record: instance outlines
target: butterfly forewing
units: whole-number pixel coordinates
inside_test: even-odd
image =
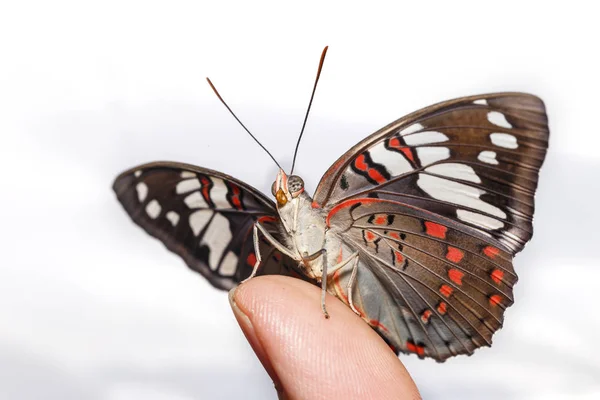
[[[351,198],[368,196],[395,200],[429,210],[485,232],[501,241],[503,246],[512,253],[520,251],[532,235],[533,199],[538,180],[538,171],[544,159],[548,141],[547,119],[542,101],[530,94],[506,93],[469,97],[445,102],[414,113],[391,124],[367,138],[341,157],[324,176],[315,193],[315,201],[322,206],[333,206]]]
[[[277,228],[278,218],[273,203],[258,191],[246,184],[222,173],[190,165],[170,162],[156,162],[136,167],[123,173],[115,180],[113,188],[119,200],[132,219],[150,234],[163,242],[168,249],[181,256],[190,268],[202,274],[217,288],[230,289],[249,276],[256,260],[253,242],[253,223],[258,221],[277,238],[280,234]],[[260,244],[263,261],[259,274],[295,274],[292,270],[294,263],[262,239]]]

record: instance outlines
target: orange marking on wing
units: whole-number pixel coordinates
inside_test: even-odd
[[[407,147],[404,147],[400,149],[409,160],[413,163],[415,162],[413,153],[411,149]]]
[[[424,346],[417,345],[410,341],[407,341],[406,343],[407,351],[415,353],[420,356],[424,356]]]
[[[337,259],[337,262],[338,264],[342,262],[343,258],[343,249],[341,246],[340,249]],[[337,272],[340,270],[336,271]]]
[[[247,261],[246,259],[247,264],[253,267],[254,267],[255,264],[257,259],[254,253],[249,253],[248,257],[247,255]]]
[[[404,256],[398,251],[394,250],[395,260],[396,264],[402,264],[404,261]]]
[[[347,296],[344,291],[343,291],[339,280],[340,272],[342,270],[337,270],[333,275],[333,279],[336,290],[342,297],[342,299],[345,304],[349,305],[349,300]]]
[[[500,304],[502,299],[500,295],[496,294],[491,296],[490,296],[489,300],[490,306],[496,306]]]
[[[230,183],[230,185],[232,189],[232,204],[233,202],[235,208],[239,210],[243,209],[242,208],[242,204],[239,196],[241,192],[239,188],[235,185]]]
[[[329,228],[330,226],[330,221],[333,216],[342,209],[352,206],[356,204],[368,204],[378,202],[384,202],[383,200],[371,198],[361,198],[357,199],[348,200],[334,207],[329,213],[326,219],[326,223]]]
[[[439,238],[444,239],[446,238],[447,229],[448,228],[444,226],[430,221],[425,221],[426,234],[430,236]]]
[[[272,216],[261,216],[263,217],[259,217],[258,220],[259,223],[268,222],[276,222],[277,218],[276,218]]]
[[[373,232],[369,231],[365,231],[365,237],[368,242],[374,241],[376,239],[376,235]]]
[[[462,279],[464,275],[465,274],[457,269],[451,268],[448,272],[448,276],[451,281],[458,285],[462,285]]]
[[[396,232],[391,232],[390,231],[389,236],[395,239],[400,240],[400,235]]]
[[[211,183],[209,179],[205,177],[201,177],[200,179],[202,188],[201,189],[202,194],[204,198],[207,202],[210,202],[210,186],[209,188],[210,183]]]
[[[379,328],[386,332],[389,332],[387,328],[380,322],[378,320],[374,320],[372,319],[368,321],[369,325],[375,328]],[[361,311],[361,316],[363,314]],[[359,311],[360,313],[360,310],[358,310]]]
[[[439,290],[440,294],[441,294],[446,297],[450,297],[452,295],[453,291],[453,289],[449,286],[445,284],[443,284],[440,288]]]
[[[463,251],[454,247],[450,246],[448,246],[446,257],[448,260],[454,263],[458,263],[463,259],[464,255]]]
[[[380,215],[375,218],[374,223],[378,225],[382,225],[387,223],[387,216],[383,215]]]
[[[432,314],[432,311],[428,309],[421,314],[421,319],[423,323],[427,324],[429,321]]]
[[[311,204],[311,207],[314,209],[321,208],[321,206],[315,201],[314,200]]]
[[[446,314],[447,310],[447,304],[444,302],[440,302],[437,307],[437,311],[442,315]]]
[[[493,280],[498,284],[500,284],[502,281],[504,273],[503,271],[499,269],[495,269],[490,275]]]
[[[368,166],[365,162],[365,155],[361,154],[356,158],[354,163],[356,168],[367,173],[369,177],[378,183],[383,183],[387,181],[387,180],[380,172],[375,169]]]
[[[490,246],[486,246],[483,251],[484,254],[488,257],[493,259],[494,258],[500,253],[500,250],[497,248]]]

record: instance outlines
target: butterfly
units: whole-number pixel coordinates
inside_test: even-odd
[[[517,280],[512,260],[531,238],[535,190],[548,145],[549,131],[544,104],[537,96],[521,93],[497,93],[460,98],[432,105],[401,118],[369,136],[342,155],[323,175],[312,198],[305,190],[302,178],[280,169],[272,186],[272,199],[246,183],[218,171],[178,162],[154,162],[131,168],[118,176],[113,185],[116,196],[133,221],[159,240],[217,288],[227,290],[254,276],[274,274],[294,276],[321,286],[323,314],[327,316],[325,297],[326,291],[344,302],[382,337],[396,353],[413,353],[422,358],[429,357],[441,362],[455,355],[472,354],[480,346],[491,346],[493,334],[502,327],[504,312],[513,302],[513,288]],[[311,98],[310,107],[327,48],[324,49]],[[211,83],[220,100],[228,107]]]

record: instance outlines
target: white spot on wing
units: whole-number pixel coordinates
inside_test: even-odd
[[[200,210],[193,213],[189,216],[189,224],[195,236],[198,236],[204,228],[212,216],[214,211],[210,210]]]
[[[457,211],[457,215],[459,219],[465,222],[471,223],[482,228],[490,230],[502,228],[505,224],[493,218],[488,216],[473,212],[459,209]]]
[[[180,218],[179,214],[173,211],[170,211],[166,213],[166,218],[170,221],[173,226],[176,226],[178,223]]]
[[[224,181],[222,179],[213,177],[211,178],[213,185],[210,191],[210,198],[217,208],[232,208],[226,197],[227,193],[227,188]]]
[[[139,182],[136,186],[137,195],[140,202],[142,202],[146,199],[148,192],[148,186],[143,182]]]
[[[416,123],[400,131],[400,135],[404,135],[416,132],[421,130],[425,127],[419,123]]]
[[[444,163],[428,167],[425,171],[439,175],[445,176],[471,182],[477,183],[481,183],[481,179],[476,173],[473,168],[465,164],[455,163]]]
[[[496,152],[492,151],[481,151],[478,156],[478,160],[489,164],[498,165],[499,163],[497,159],[496,158]]]
[[[176,193],[179,194],[185,193],[202,188],[198,179],[187,179],[179,182],[176,186]]]
[[[219,213],[216,213],[211,223],[201,241],[201,244],[205,244],[210,248],[209,257],[209,265],[212,270],[216,270],[219,261],[224,251],[231,241],[232,236],[228,219]]]
[[[150,218],[155,219],[158,217],[161,211],[161,207],[159,203],[156,199],[152,199],[147,205],[145,209],[147,211],[146,212]]]
[[[199,191],[196,191],[187,196],[184,200],[185,204],[191,209],[196,208],[209,208],[209,206],[202,196]]]
[[[229,251],[223,260],[219,269],[219,273],[224,276],[231,276],[237,271],[238,258],[234,252]]]
[[[142,172],[142,170],[137,170],[134,172],[134,176],[137,178],[141,176]]]
[[[510,149],[514,149],[518,148],[518,143],[516,137],[512,135],[504,133],[493,133],[489,135],[493,144],[497,146]]]
[[[479,99],[474,101],[473,100],[473,104],[484,105],[488,105],[487,100],[485,99]]]
[[[372,160],[376,163],[383,165],[390,174],[392,176],[397,176],[412,170],[411,166],[407,159],[400,153],[386,149],[383,142],[373,147],[369,152]]]
[[[424,131],[426,132],[421,132],[404,136],[403,138],[406,144],[412,146],[427,144],[443,142],[448,140],[447,136],[440,132],[434,131]]]
[[[196,176],[196,174],[190,171],[182,171],[181,173],[181,177],[184,178],[195,178]]]
[[[451,203],[459,206],[463,206],[478,210],[501,218],[506,219],[506,214],[500,209],[480,199],[480,196],[487,192],[478,188],[469,186],[461,183],[452,181],[439,177],[424,174],[420,174],[417,183],[420,188],[433,198]]]
[[[487,118],[489,122],[495,125],[506,128],[512,128],[512,126],[506,119],[505,115],[499,112],[495,111],[491,111],[487,113]]]
[[[438,161],[444,160],[450,158],[450,150],[445,147],[420,147],[416,148],[417,154],[423,166],[431,164]]]

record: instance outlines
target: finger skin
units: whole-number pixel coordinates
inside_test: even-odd
[[[326,302],[330,318],[325,320],[320,307],[320,289],[298,279],[280,276],[262,276],[248,281],[229,294],[235,315],[250,343],[283,397],[293,399],[420,399],[418,391],[410,376],[398,358],[374,330],[335,297],[328,295]]]

